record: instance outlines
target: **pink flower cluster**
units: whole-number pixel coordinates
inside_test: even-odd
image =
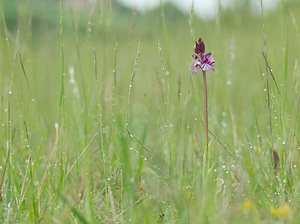
[[[211,70],[214,71],[215,69],[215,62],[211,55],[211,53],[205,53],[205,45],[201,38],[199,38],[199,39],[196,43],[193,56],[192,73],[193,75],[197,74],[200,69],[204,72]]]

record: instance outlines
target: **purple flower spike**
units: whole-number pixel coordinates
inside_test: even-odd
[[[210,70],[215,71],[215,62],[213,58],[211,57],[211,53],[207,53],[202,55],[201,69],[203,72],[208,71]]]
[[[200,37],[197,43],[196,41],[195,48],[194,52],[199,55],[205,53],[205,45],[201,38]]]
[[[199,38],[199,39],[196,43],[194,51],[195,53],[193,56],[193,62],[191,72],[194,75],[196,75],[201,69],[203,73],[204,72],[211,70],[211,71],[215,71],[215,62],[211,55],[211,53],[205,53],[205,45],[201,38]]]

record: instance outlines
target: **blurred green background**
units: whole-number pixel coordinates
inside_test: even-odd
[[[299,102],[300,2],[296,0],[281,0],[276,9],[263,15],[251,12],[248,1],[227,10],[221,10],[214,19],[204,21],[192,13],[184,14],[169,2],[157,8],[143,13],[125,7],[115,1],[102,0],[92,7],[84,4],[78,8],[64,3],[60,8],[60,1],[24,0],[2,0],[0,11],[0,125],[0,185],[1,223],[72,223],[76,222],[87,223],[131,223],[173,223],[242,223],[247,217],[250,223],[272,223],[280,220],[269,209],[287,204],[290,210],[282,222],[296,222],[300,219],[299,188],[300,184],[299,135]],[[211,168],[207,170],[204,164],[202,76],[190,76],[194,42],[200,36],[204,39],[207,51],[211,51],[216,63],[216,72],[208,74],[210,149]],[[272,149],[278,153],[280,160],[280,168],[274,168]],[[250,201],[252,209],[243,211],[243,201]]]

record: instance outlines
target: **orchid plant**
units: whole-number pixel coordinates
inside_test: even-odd
[[[206,152],[208,152],[208,145],[209,141],[208,136],[208,112],[207,89],[206,76],[206,72],[210,70],[215,72],[215,62],[213,58],[212,57],[210,52],[206,53],[205,50],[205,45],[202,39],[200,37],[196,43],[195,42],[195,47],[193,57],[192,72],[191,70],[192,75],[194,75],[198,74],[200,70],[202,71],[203,83],[204,104],[204,127],[206,146]]]

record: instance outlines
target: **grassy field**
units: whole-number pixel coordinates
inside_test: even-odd
[[[147,14],[140,14],[119,8],[108,1],[101,7],[79,11],[61,7],[58,0],[54,5],[34,8],[29,1],[19,1],[14,8],[7,8],[1,0],[0,51],[0,210],[0,223],[300,223],[300,72],[299,68],[300,36],[300,4],[296,1],[282,1],[278,10],[263,16],[252,16],[244,7],[220,14],[214,21],[202,22],[193,15],[177,15],[175,10],[169,7],[163,7]],[[203,100],[201,75],[191,76],[191,67],[194,42],[201,35],[216,61],[216,72],[208,72],[209,136],[210,141],[208,159],[204,159],[205,145],[203,126]]]

